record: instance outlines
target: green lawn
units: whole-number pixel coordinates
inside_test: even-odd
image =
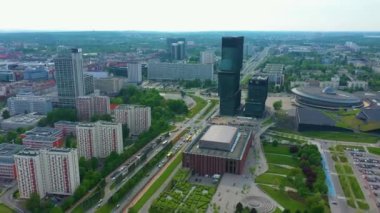
[[[288,155],[282,155],[267,153],[269,154],[265,154],[266,158],[268,163],[276,164],[289,165],[287,166],[297,167],[298,165],[298,163],[292,156]]]
[[[256,178],[255,181],[257,183],[265,184],[276,185],[281,185],[279,184],[284,183],[284,185],[289,186],[291,187],[292,185],[287,179],[286,177],[278,175],[265,173]]]
[[[345,172],[342,165],[340,164],[336,164],[335,167],[337,173],[340,174],[344,174]]]
[[[286,168],[282,166],[273,164],[268,164],[268,168],[269,167],[267,172],[265,173],[275,173],[279,174],[288,175],[291,171],[291,169]]]
[[[350,165],[344,164],[346,165],[343,165],[344,170],[346,174],[348,174],[353,175],[353,171]]]
[[[356,178],[357,177],[352,176],[348,176],[347,178],[349,183],[351,187],[353,192],[356,199],[365,199],[364,195]]]
[[[373,154],[378,155],[380,155],[380,148],[376,147],[367,147],[368,151]]]
[[[355,146],[341,145],[337,145],[335,150],[339,152],[343,152],[342,153],[346,150],[357,150],[364,151],[364,150],[363,146]]]
[[[259,185],[260,188],[267,194],[277,202],[285,208],[289,209],[291,212],[295,212],[296,210],[300,210],[303,212],[306,208],[305,204],[296,200],[290,198],[290,196],[285,192],[281,192],[281,191],[276,189],[269,186],[263,185]]]
[[[181,163],[182,159],[182,154],[179,154],[173,162],[168,167],[162,174],[151,186],[141,198],[132,208],[138,212],[151,197],[162,185],[173,172],[176,167]]]
[[[345,141],[350,142],[371,143],[376,143],[379,139],[378,137],[371,135],[363,133],[343,132],[323,131],[306,131],[308,132],[303,132],[301,133],[303,136],[315,138],[319,138],[329,140]]]
[[[216,105],[220,102],[217,100],[211,100],[211,103],[202,114],[199,118],[200,120],[204,119],[207,114],[216,106],[214,105]]]
[[[4,204],[0,203],[0,212],[3,213],[13,213],[16,211],[14,211],[10,208]]]
[[[357,201],[358,206],[360,209],[367,210],[369,209],[369,205],[365,202],[361,201]]]
[[[290,157],[289,146],[285,145],[279,145],[275,147],[271,145],[273,144],[268,143],[263,146],[265,154],[266,153],[273,153],[278,154],[289,155]]]
[[[197,96],[191,95],[190,95],[192,99],[196,102],[196,105],[193,107],[191,109],[188,114],[188,117],[191,118],[201,111],[207,104],[207,101]]]
[[[108,204],[103,205],[102,207],[97,210],[96,209],[96,213],[107,213],[112,212],[112,211],[114,207],[114,206],[107,203]]]

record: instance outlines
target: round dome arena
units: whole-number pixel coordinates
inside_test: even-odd
[[[363,106],[363,101],[359,98],[349,93],[337,90],[331,87],[327,87],[322,89],[318,87],[299,87],[291,89],[292,93],[296,96],[296,104],[312,107],[327,109],[353,108],[359,108]]]

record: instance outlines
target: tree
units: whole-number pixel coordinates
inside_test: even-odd
[[[277,111],[281,110],[282,106],[282,100],[278,100],[280,101],[275,101],[273,104],[273,108]]]
[[[237,203],[235,212],[237,213],[241,213],[243,211],[243,207],[242,203],[238,202],[240,203]]]
[[[37,213],[40,212],[41,205],[40,196],[35,192],[33,192],[30,196],[30,197],[26,202],[26,207],[29,211],[33,213]]]
[[[122,130],[123,140],[126,140],[129,136],[129,129],[127,124],[122,124]]]
[[[2,113],[3,120],[4,119],[10,118],[10,114],[8,110],[4,110]]]
[[[250,213],[257,213],[257,210],[254,208],[253,207],[250,211]]]
[[[274,140],[272,143],[273,148],[274,147],[277,147],[279,143],[277,140]]]
[[[284,209],[283,212],[284,213],[290,213],[292,212],[288,209]]]

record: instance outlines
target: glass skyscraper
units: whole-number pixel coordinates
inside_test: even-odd
[[[72,49],[60,49],[57,56],[54,61],[55,65],[55,75],[57,87],[58,92],[59,106],[65,108],[75,108],[75,99],[76,97],[85,95],[85,91],[83,69],[83,65],[82,50],[78,48],[74,48]]]
[[[237,111],[241,104],[240,72],[241,68],[242,68],[243,50],[244,37],[222,37],[222,57],[221,62],[219,67],[218,78],[218,89],[220,100],[220,115],[233,116],[237,113]]]
[[[250,80],[248,84],[248,96],[246,100],[245,108],[244,112],[245,116],[256,117],[262,117],[265,111],[265,103],[267,98],[268,90],[268,77],[266,76],[253,76]]]

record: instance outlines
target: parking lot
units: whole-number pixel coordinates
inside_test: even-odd
[[[354,165],[354,168],[359,175],[359,181],[369,193],[370,202],[372,199],[380,211],[380,157],[375,155],[370,154],[365,152],[349,151],[349,155]]]

